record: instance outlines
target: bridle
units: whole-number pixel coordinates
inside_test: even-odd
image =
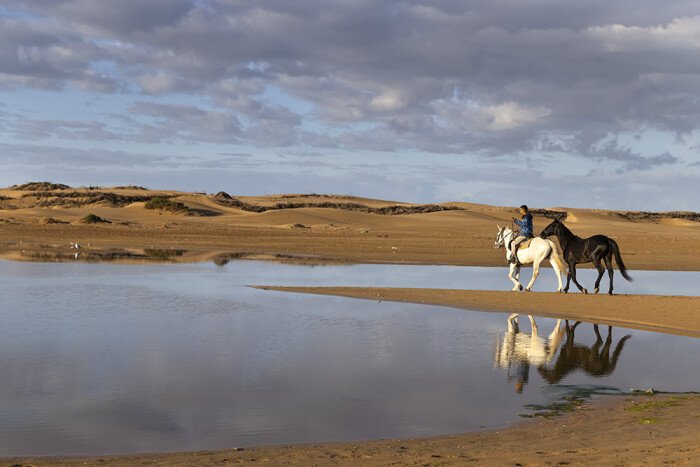
[[[496,241],[494,244],[494,248],[497,249],[501,248],[506,246],[506,237],[509,236],[510,238],[507,243],[511,243],[515,237],[516,233],[516,232],[511,229],[511,233],[509,235],[505,235],[505,228],[504,228],[497,234]]]

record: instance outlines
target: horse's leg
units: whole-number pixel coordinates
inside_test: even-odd
[[[521,266],[519,265],[514,265],[514,276],[516,280],[517,286],[517,291],[522,291],[523,287],[520,281]]]
[[[602,342],[602,338],[599,331],[599,327],[598,324],[594,324],[593,326],[595,334],[596,334],[597,340]]]
[[[556,275],[558,283],[558,287],[557,292],[562,292],[563,290],[563,286],[561,276],[561,270],[558,265],[556,261],[552,259],[550,259],[550,263]]]
[[[605,265],[607,269],[609,278],[609,295],[613,295],[613,278],[614,272],[612,262],[612,258],[610,257],[605,257]]]
[[[526,291],[531,291],[533,285],[537,278],[539,274],[540,262],[541,264],[542,259],[537,258],[533,263],[533,272],[532,277],[528,284],[526,288]]]
[[[557,319],[554,328],[550,334],[549,337],[551,339],[558,333],[561,327],[561,325],[562,319]]]
[[[602,264],[599,258],[593,258],[593,263],[595,267],[598,271],[598,276],[595,282],[594,291],[597,294],[599,291],[599,287],[601,279],[605,271],[605,269]]]
[[[507,321],[508,323],[508,332],[510,333],[514,332],[518,332],[518,314],[514,313],[509,316]]]
[[[511,290],[513,291],[517,291],[522,290],[522,286],[518,280],[517,277],[517,273],[519,272],[519,268],[514,264],[511,264],[509,270],[509,279],[513,282],[514,286]]]
[[[571,276],[571,278],[576,286],[577,286],[582,293],[586,294],[589,292],[582,286],[581,286],[577,280],[576,275],[576,264],[575,260],[571,260],[569,263],[569,268]]]
[[[572,260],[567,260],[567,264],[569,265],[569,269],[566,273],[566,287],[564,287],[564,293],[569,293],[569,286],[571,283],[571,261],[574,261]]]
[[[533,336],[538,334],[538,328],[533,316],[532,315],[528,315],[529,319],[531,323],[531,328]]]

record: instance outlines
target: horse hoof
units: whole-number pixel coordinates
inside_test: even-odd
[[[521,285],[519,286],[518,287],[518,291],[522,291],[523,290],[523,286]]]
[[[531,292],[531,289],[530,288],[526,288],[525,291],[527,292]]]
[[[612,296],[614,294],[612,293],[614,292],[610,291],[607,293]]]
[[[583,288],[582,291],[583,294],[588,294],[588,292],[586,288]]]
[[[563,290],[564,295],[565,294],[568,294],[568,290]]]
[[[594,290],[594,293],[597,294],[599,293],[599,289],[597,286]]]

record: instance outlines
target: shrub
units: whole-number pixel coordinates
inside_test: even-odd
[[[180,212],[187,213],[191,210],[181,202],[173,201],[165,197],[155,197],[145,202],[145,208],[153,210],[163,210],[173,212]]]
[[[98,216],[94,214],[90,213],[81,219],[81,222],[88,224],[101,223],[111,223],[111,222]]]

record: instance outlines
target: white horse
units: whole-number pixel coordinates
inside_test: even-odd
[[[558,245],[549,239],[543,239],[535,236],[527,247],[518,249],[517,256],[520,264],[533,264],[533,275],[525,290],[530,292],[539,274],[539,269],[541,262],[548,259],[556,275],[558,283],[558,287],[557,292],[563,292],[563,286],[561,274],[567,272],[567,267],[564,261],[562,252]],[[509,261],[512,255],[510,248],[510,244],[517,235],[517,232],[512,231],[509,227],[502,227],[498,226],[498,232],[493,246],[497,249],[503,247],[506,249],[506,259]],[[519,280],[521,265],[510,264],[509,273],[509,278],[514,284],[512,291],[522,291],[523,287]]]

